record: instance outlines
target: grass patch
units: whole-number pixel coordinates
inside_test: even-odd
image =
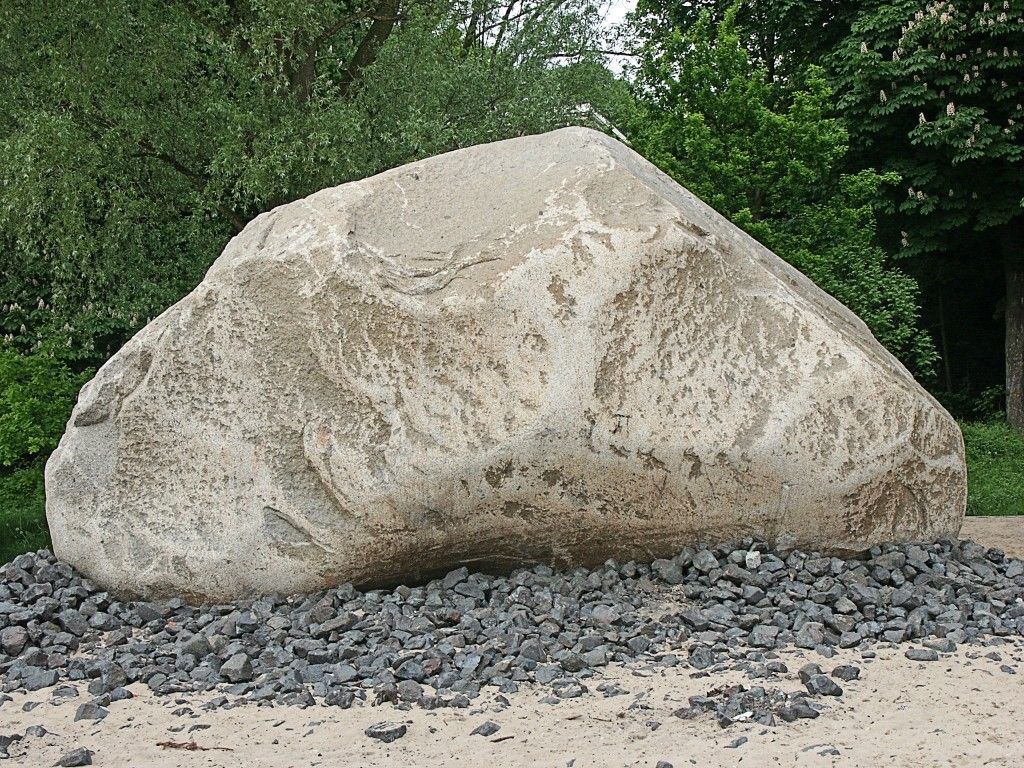
[[[45,498],[43,473],[44,461],[40,460],[27,467],[14,470],[0,470],[0,564],[8,562],[21,553],[50,546],[50,539],[45,518]]]
[[[968,515],[1024,515],[1024,435],[1011,430],[1005,423],[961,423],[965,441],[968,471]]]

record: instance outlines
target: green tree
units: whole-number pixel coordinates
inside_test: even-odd
[[[849,30],[849,22],[858,4],[844,0],[763,0],[740,2],[736,0],[638,0],[631,21],[643,39],[653,44],[670,38],[673,29],[687,30],[696,25],[702,14],[707,14],[710,24],[707,31],[713,40],[719,26],[731,14],[730,33],[736,35],[751,59],[772,82],[796,75],[807,66],[820,64],[822,57],[833,49]]]
[[[932,259],[936,253],[955,249],[978,262],[1001,259],[1005,275],[1005,344],[1007,415],[1011,427],[1024,431],[1024,121],[1024,0],[1006,0],[927,3],[919,0],[900,0],[862,6],[848,35],[829,59],[838,91],[840,111],[846,116],[857,151],[857,161],[900,175],[903,182],[884,199],[883,209],[902,232],[902,249],[906,256]],[[973,232],[992,232],[1000,245],[997,254],[963,247]]]
[[[43,515],[43,469],[46,458],[56,445],[70,413],[75,396],[89,374],[74,374],[51,349],[43,349],[33,354],[21,354],[0,341],[0,563],[21,552],[47,544],[47,533]]]
[[[918,325],[917,283],[887,262],[886,253],[875,243],[873,203],[882,188],[895,178],[869,171],[843,175],[840,171],[848,150],[848,135],[843,123],[829,115],[831,92],[820,69],[809,67],[788,83],[772,82],[766,68],[751,60],[737,28],[735,8],[716,26],[706,12],[688,29],[673,28],[662,37],[643,41],[636,80],[639,109],[627,122],[631,139],[654,162],[854,310],[888,348],[918,374],[929,374],[935,359],[934,345]]]

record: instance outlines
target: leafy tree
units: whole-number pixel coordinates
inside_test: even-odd
[[[6,88],[0,114],[0,334],[13,349],[32,354],[45,345],[78,370],[101,364],[135,331],[194,286],[228,240],[259,212],[320,189],[454,148],[579,122],[578,104],[597,101],[608,75],[599,65],[597,12],[590,0],[328,0],[319,4],[295,0],[189,0],[179,3],[113,0],[15,0],[0,6],[0,68]]]
[[[47,542],[47,530],[42,512],[44,503],[43,468],[45,460],[57,443],[71,410],[75,396],[88,374],[74,374],[48,348],[33,354],[20,354],[0,342],[0,563],[24,551],[44,546]]]
[[[688,30],[697,24],[702,14],[707,14],[709,21],[708,33],[713,40],[720,24],[730,15],[730,33],[736,35],[753,63],[761,69],[770,81],[784,80],[797,74],[807,66],[821,63],[822,57],[833,49],[849,30],[849,22],[858,4],[844,0],[748,0],[742,3],[735,0],[638,0],[631,21],[642,38],[652,44],[669,39],[673,30]]]
[[[902,247],[905,255],[932,258],[936,252],[956,250],[982,265],[992,259],[1001,259],[1005,275],[1005,339],[1007,414],[1011,427],[1024,431],[1024,140],[1024,0],[934,2],[901,0],[862,6],[849,34],[829,59],[838,89],[840,110],[847,118],[860,162],[899,174],[903,182],[885,199],[883,208],[902,233]],[[1000,247],[995,252],[964,247],[974,232],[995,234]]]
[[[936,356],[931,341],[919,328],[916,282],[888,263],[885,253],[874,243],[874,199],[895,177],[868,171],[846,175],[839,172],[848,150],[848,134],[842,123],[828,114],[832,95],[820,69],[810,67],[791,83],[772,83],[766,69],[752,60],[742,44],[734,9],[716,27],[706,12],[686,31],[674,28],[663,38],[647,40],[641,51],[637,80],[638,112],[628,121],[630,138],[663,169],[814,280],[856,312],[890,350],[919,374],[929,374]]]

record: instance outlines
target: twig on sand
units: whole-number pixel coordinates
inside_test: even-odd
[[[231,748],[220,746],[206,747],[198,745],[194,740],[187,742],[182,742],[166,741],[158,742],[156,745],[166,749],[178,749],[192,751],[209,751],[213,750],[230,751],[234,750]]]

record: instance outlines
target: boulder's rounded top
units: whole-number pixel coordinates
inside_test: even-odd
[[[489,265],[473,271],[474,283],[488,283],[532,254],[584,234],[597,234],[614,229],[651,233],[678,214],[676,208],[687,200],[670,200],[664,193],[674,185],[647,161],[635,162],[633,150],[592,128],[572,127],[546,133],[465,148],[405,165],[362,180],[328,188],[257,217],[231,242],[207,278],[217,280],[225,271],[274,269],[280,261],[311,263],[319,271],[345,270],[378,275],[397,292],[428,298],[442,296],[455,275],[467,277],[466,266]]]

